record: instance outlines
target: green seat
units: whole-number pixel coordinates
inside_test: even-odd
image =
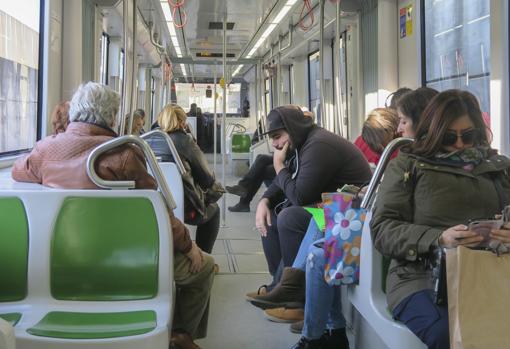
[[[22,314],[20,313],[6,313],[4,314],[0,314],[0,318],[1,318],[6,321],[12,326],[14,327],[19,321],[21,318]]]
[[[54,298],[61,300],[90,301],[114,301],[148,299],[156,297],[158,290],[158,263],[159,231],[154,209],[150,200],[140,197],[99,198],[95,197],[71,197],[64,200],[56,221],[51,246],[50,268],[51,282],[51,293]]]
[[[1,224],[0,235],[0,302],[6,302],[19,301],[23,299],[27,296],[27,280],[28,258],[28,222],[24,206],[21,200],[15,197],[0,197],[0,220]]]
[[[322,208],[308,207],[304,207],[306,211],[312,214],[313,218],[315,221],[318,227],[321,231],[325,231],[325,225],[324,209]]]
[[[250,136],[247,134],[233,134],[232,137],[232,152],[235,153],[248,153],[250,152],[251,140]]]
[[[50,312],[40,321],[34,326],[28,329],[27,332],[33,335],[45,337],[68,339],[99,339],[132,336],[147,333],[156,328],[156,313],[153,311],[132,311],[134,312],[111,313],[85,313],[63,312]]]

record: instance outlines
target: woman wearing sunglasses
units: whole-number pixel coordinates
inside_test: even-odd
[[[475,247],[482,241],[482,237],[466,229],[470,218],[491,217],[500,212],[510,197],[510,159],[497,153],[489,144],[481,111],[476,98],[469,92],[457,90],[448,90],[437,95],[426,108],[416,129],[416,141],[404,150],[389,164],[380,188],[371,224],[372,237],[376,248],[384,255],[392,259],[387,278],[387,299],[394,318],[402,322],[430,348],[449,349],[448,314],[447,305],[438,305],[434,302],[432,277],[430,267],[430,252],[438,247],[453,248],[459,246]],[[510,230],[503,229],[492,232],[491,237],[508,244],[510,240]]]

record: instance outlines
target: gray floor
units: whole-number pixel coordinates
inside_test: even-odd
[[[220,228],[220,232],[213,251],[214,257],[220,267],[220,273],[216,276],[212,294],[210,319],[209,324],[208,337],[197,342],[203,349],[230,349],[289,348],[299,340],[299,335],[293,334],[289,331],[289,325],[271,322],[265,319],[263,312],[245,301],[244,297],[245,293],[255,290],[261,285],[270,281],[270,277],[267,271],[267,266],[262,250],[259,233],[254,228],[256,202],[265,189],[264,185],[252,203],[250,213],[230,213],[227,209],[225,225]],[[231,167],[227,164],[226,179],[226,185],[236,184],[239,178],[232,175]],[[239,197],[226,194],[226,207],[236,204]],[[221,181],[221,166],[218,156],[217,177]],[[208,156],[212,169],[212,155]],[[220,208],[222,203],[220,199]]]

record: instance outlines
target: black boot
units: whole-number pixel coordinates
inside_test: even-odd
[[[250,205],[239,202],[239,203],[233,206],[228,207],[228,210],[231,212],[250,212]]]
[[[231,186],[225,186],[225,188],[228,193],[242,197],[246,196],[247,192],[247,189],[242,186],[238,184],[237,185]]]
[[[301,336],[300,340],[290,349],[324,349],[322,336],[320,339],[312,340],[306,338]]]
[[[322,338],[324,345],[324,349],[349,349],[349,344],[345,328],[326,330],[321,338]]]
[[[293,309],[294,308],[304,308],[305,294],[305,272],[299,269],[286,267],[283,271],[280,283],[275,286],[270,292],[265,295],[255,296],[251,302],[255,306],[265,310],[266,309],[277,308],[281,307]]]

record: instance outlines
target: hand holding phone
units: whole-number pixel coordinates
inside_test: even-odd
[[[485,220],[475,220],[469,223],[468,230],[475,232],[480,235],[484,238],[480,245],[487,245],[491,238],[490,235],[491,231],[495,229],[500,229],[503,224],[503,219],[487,219]]]

